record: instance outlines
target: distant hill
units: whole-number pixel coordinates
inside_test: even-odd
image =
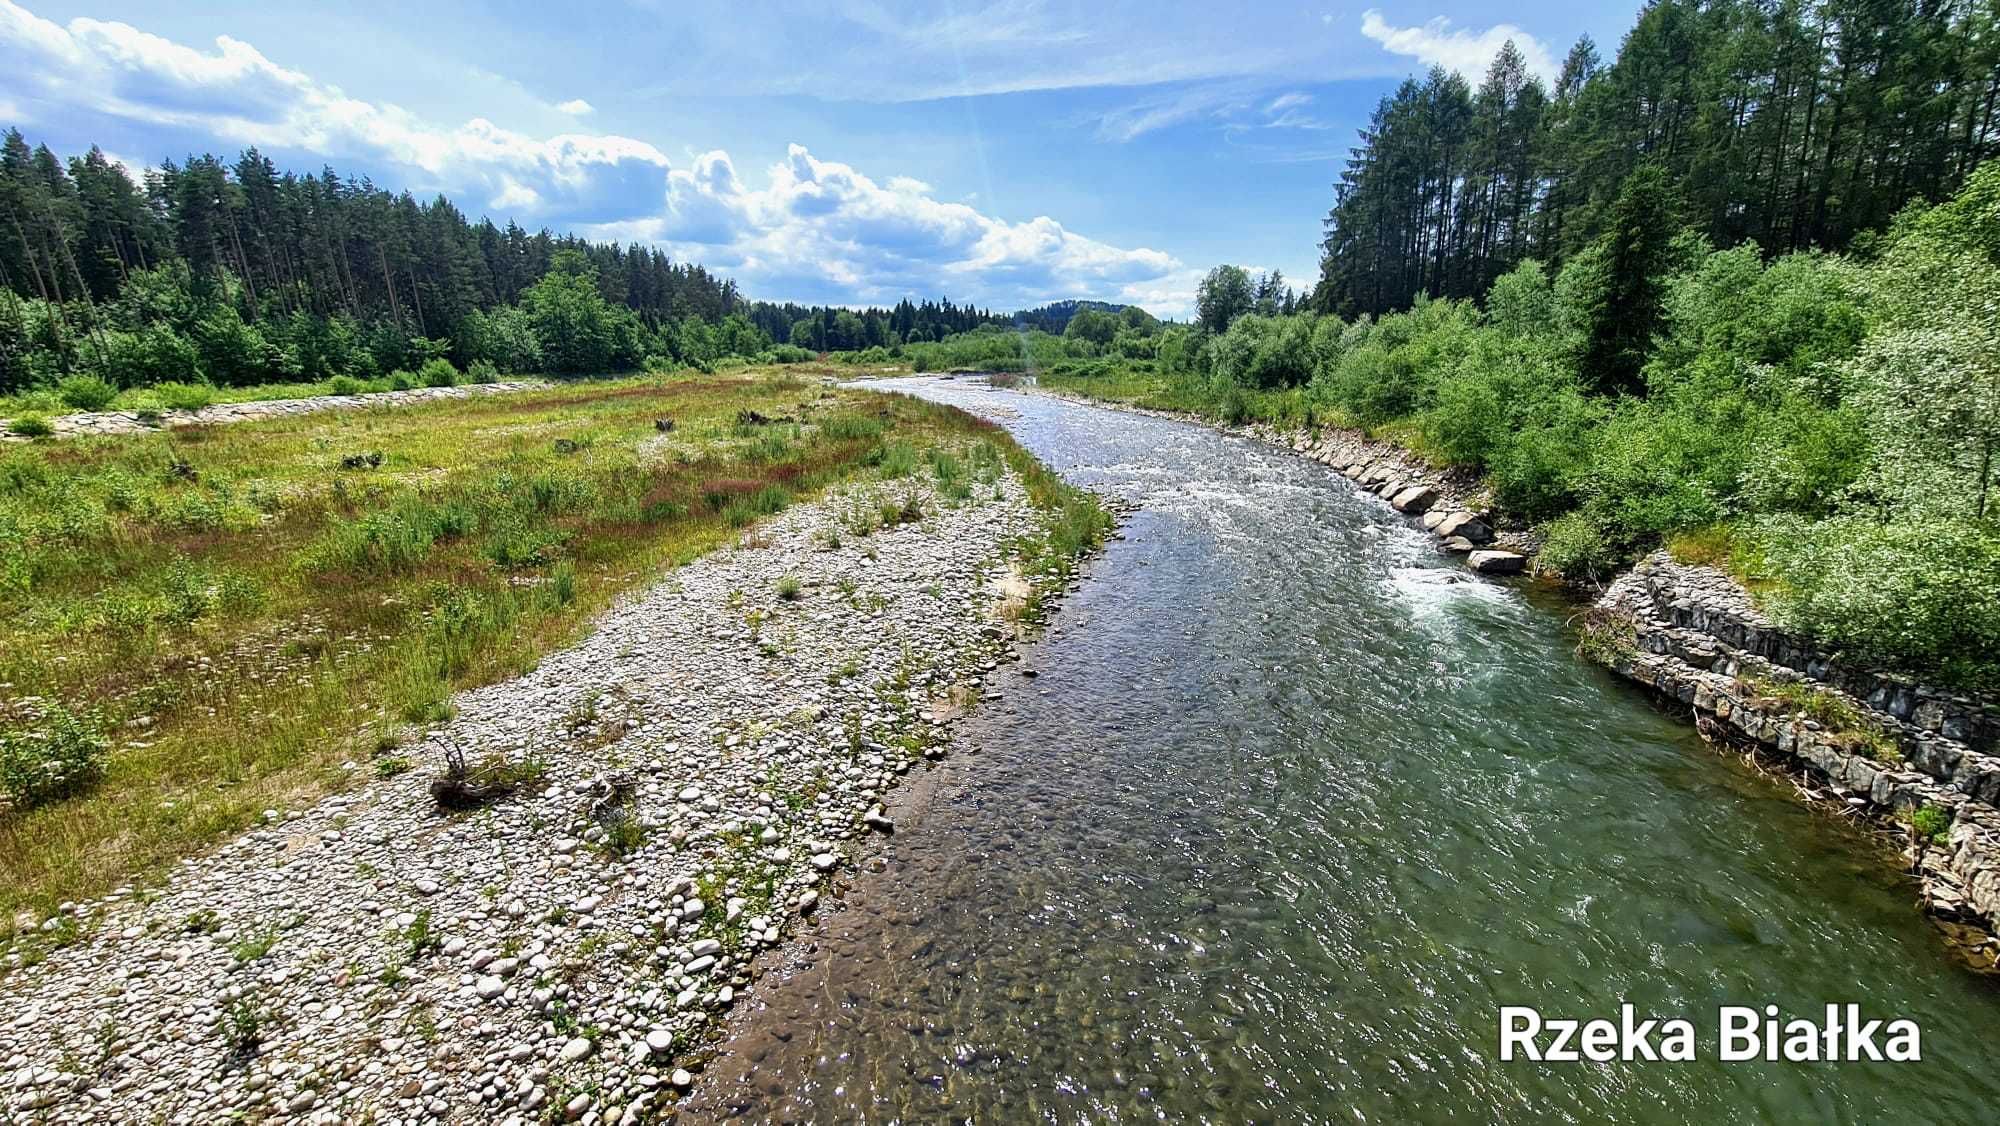
[[[1085,309],[1092,309],[1112,313],[1119,313],[1128,306],[1092,300],[1070,299],[1050,303],[1034,309],[1014,312],[1011,319],[1016,326],[1038,328],[1053,334],[1061,334],[1078,311]]]

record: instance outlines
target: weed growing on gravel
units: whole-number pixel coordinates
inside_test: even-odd
[[[230,951],[234,959],[240,964],[252,963],[262,958],[274,948],[278,940],[278,934],[275,929],[267,928],[247,934],[231,944]]]
[[[441,947],[443,939],[432,930],[432,913],[427,907],[419,910],[412,921],[402,929],[400,936],[408,963],[416,963]]]
[[[787,575],[777,580],[775,584],[775,591],[778,597],[785,601],[796,601],[802,598],[803,593],[802,581],[795,576]]]
[[[251,995],[245,995],[232,1002],[219,1018],[219,1032],[232,1057],[240,1064],[254,1057],[262,1043],[267,1014]]]

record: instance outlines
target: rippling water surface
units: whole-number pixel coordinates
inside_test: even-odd
[[[996,676],[1005,698],[979,707],[955,756],[901,795],[885,871],[863,875],[794,975],[770,975],[710,1075],[703,1108],[761,1119],[1643,1122],[1985,1122],[2000,1114],[2000,994],[1950,963],[1876,841],[1800,805],[1571,652],[1560,617],[1514,588],[1473,581],[1398,517],[1319,465],[1193,426],[988,388],[976,381],[920,379],[890,385],[998,416],[1025,445],[1075,482],[1137,502],[1141,508],[1022,663],[1039,677]],[[1775,1003],[1797,1014],[1845,1001],[1921,1024],[1923,1063],[1723,1064],[1714,1059],[1717,1005]],[[1495,1020],[1501,1004],[1533,1004],[1551,1015],[1616,1016],[1619,1003],[1696,1021],[1703,1058],[1691,1064],[1500,1064]]]

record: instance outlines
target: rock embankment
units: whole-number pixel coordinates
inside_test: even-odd
[[[944,752],[950,715],[1010,653],[1012,630],[994,614],[1003,545],[1042,520],[1012,475],[954,508],[912,483],[895,483],[897,504],[919,498],[929,513],[919,522],[858,532],[883,496],[838,495],[787,511],[606,614],[588,639],[516,679],[460,695],[455,717],[409,749],[417,768],[368,782],[302,811],[268,810],[264,825],[177,872],[162,889],[128,890],[64,910],[8,958],[0,979],[0,1117],[10,1121],[633,1122],[654,1116],[695,1080],[719,1016],[752,981],[754,954],[780,943],[875,833],[891,830],[878,803],[903,774]],[[468,811],[442,812],[429,789],[449,748],[510,763],[521,788]]]
[[[133,411],[84,412],[58,416],[48,419],[54,437],[125,434],[164,428],[192,427],[281,418],[329,410],[350,410],[381,406],[400,406],[445,399],[458,399],[550,387],[544,381],[526,380],[442,387],[431,387],[351,395],[330,395],[217,404],[191,411],[163,411],[156,414]],[[0,418],[0,440],[25,441],[29,439],[7,432],[8,419]]]
[[[1990,936],[2000,929],[2000,707],[1851,663],[1806,638],[1784,631],[1759,612],[1741,585],[1713,568],[1679,563],[1658,551],[1616,580],[1598,602],[1584,648],[1611,668],[1692,710],[1705,736],[1755,748],[1786,763],[1857,811],[1910,825],[1911,857],[1927,910],[1942,920],[1978,929],[1977,936],[1960,935],[1975,962],[1992,967],[2000,947]]]
[[[1473,479],[1435,469],[1393,447],[1371,441],[1354,431],[1333,430],[1285,432],[1262,426],[1252,428],[1253,434],[1331,467],[1396,510],[1419,521],[1447,551],[1462,556],[1473,571],[1499,576],[1524,572],[1534,547],[1525,532],[1496,530],[1489,501]]]

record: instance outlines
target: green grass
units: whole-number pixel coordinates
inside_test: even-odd
[[[618,595],[729,540],[734,530],[843,481],[873,476],[890,447],[966,449],[976,440],[995,445],[1055,517],[1032,551],[1041,564],[1097,535],[1094,503],[1047,474],[995,427],[948,408],[899,396],[825,391],[787,371],[575,383],[506,395],[182,430],[0,446],[0,731],[31,736],[42,712],[24,696],[100,718],[114,745],[95,787],[33,809],[0,809],[0,918],[41,911],[156,872],[257,820],[264,808],[297,808],[369,776],[385,731],[449,718],[454,692],[518,674],[574,639]],[[792,419],[784,458],[732,433],[743,410]],[[346,455],[381,451],[379,467],[342,469]],[[654,430],[660,416],[677,420],[670,434]]]
[[[1857,752],[1877,761],[1892,764],[1902,762],[1903,754],[1896,740],[1847,696],[1802,682],[1746,676],[1738,678],[1739,687],[1748,695],[1761,700],[1781,702],[1791,714],[1800,714],[1816,722],[1850,752]]]

